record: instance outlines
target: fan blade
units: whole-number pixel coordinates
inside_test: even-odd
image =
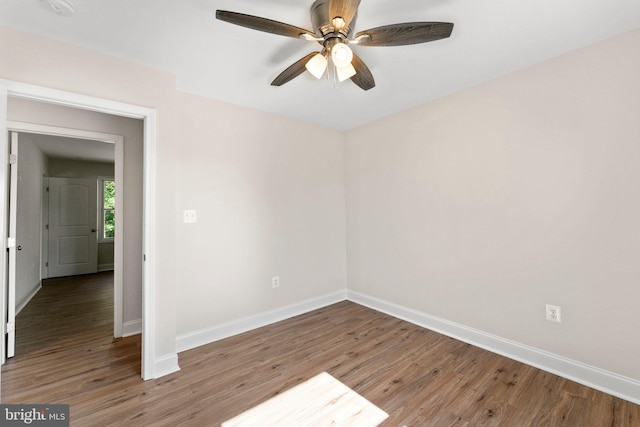
[[[349,25],[357,13],[358,8],[361,0],[329,0],[329,19],[331,20],[337,17],[342,17],[348,27]]]
[[[256,30],[284,36],[296,38],[300,38],[303,35],[309,35],[315,39],[316,35],[310,31],[287,24],[265,18],[229,11],[218,10],[216,12],[216,18],[223,21]]]
[[[279,75],[275,78],[271,84],[273,86],[281,86],[286,83],[303,73],[306,70],[305,65],[311,58],[317,54],[317,52],[312,52],[304,57],[297,61],[286,69]]]
[[[352,64],[356,70],[356,74],[350,78],[357,86],[366,91],[376,86],[373,76],[371,72],[367,66],[358,56],[354,54],[352,60]]]
[[[397,46],[423,43],[450,37],[454,25],[453,23],[433,22],[414,22],[412,23],[403,23],[395,24],[374,28],[357,33],[355,37],[358,45],[369,46]]]

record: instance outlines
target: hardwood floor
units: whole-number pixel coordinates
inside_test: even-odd
[[[48,282],[17,319],[18,335],[17,356],[2,368],[2,403],[70,403],[71,425],[174,426],[215,426],[323,372],[328,373],[389,414],[382,426],[640,426],[640,406],[628,402],[347,301],[179,354],[181,371],[159,379],[145,382],[140,379],[140,336],[113,341],[112,336],[112,291],[105,276]]]

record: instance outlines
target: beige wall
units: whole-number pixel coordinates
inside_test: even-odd
[[[41,254],[42,222],[43,176],[47,175],[47,159],[31,140],[30,135],[20,133],[18,139],[18,176],[17,187],[18,195],[16,208],[17,212],[16,233],[16,242],[22,249],[16,253],[16,287],[15,302],[18,309],[22,308],[27,301],[41,284]]]
[[[114,255],[114,242],[98,242],[98,271],[109,271],[114,269],[114,264],[115,260]],[[141,317],[135,318],[131,316],[130,320],[124,320],[127,321],[131,321],[141,319]],[[132,312],[134,307],[130,307]],[[124,298],[127,298],[126,294]],[[141,300],[140,305],[141,307]]]
[[[152,208],[156,216],[155,307],[156,358],[175,353],[176,334],[210,327],[302,300],[324,295],[346,287],[345,209],[342,133],[182,93],[175,92],[175,76],[136,64],[5,28],[0,28],[0,78],[14,80],[154,108],[157,112],[156,204]],[[182,209],[198,209],[198,224],[182,224]],[[276,291],[270,287],[273,275],[281,276],[281,286]]]
[[[635,31],[347,133],[348,284],[351,289],[635,379],[640,379],[638,320],[640,309],[640,96],[640,31]],[[562,306],[562,324],[557,324],[545,320],[545,303]]]
[[[478,87],[344,134],[175,91],[175,76],[140,65],[0,27],[0,77],[155,108],[158,113],[157,169],[156,238],[156,356],[175,353],[175,335],[221,324],[345,287],[348,260],[348,288],[640,380],[637,325],[640,234],[637,218],[640,211],[638,153],[640,102],[639,30]],[[564,322],[559,325],[544,321],[544,303],[562,305]],[[198,224],[182,224],[182,209],[198,209]],[[281,287],[275,292],[270,287],[270,276],[281,275]],[[340,145],[346,140],[346,161]],[[344,164],[347,172],[345,195]]]
[[[175,227],[176,211],[173,207],[175,202],[175,135],[174,112],[175,78],[172,74],[67,44],[57,42],[4,27],[0,27],[0,78],[6,79],[154,108],[157,113],[157,149],[156,153],[157,175],[156,186],[163,189],[163,195],[152,208],[156,215],[156,223],[162,225],[162,233],[154,232],[157,249],[155,253],[156,299],[156,310],[159,314],[155,319],[153,327],[155,331],[155,355],[159,358],[175,354],[175,310],[174,297],[177,274],[175,266]]]
[[[176,259],[180,277],[177,298],[178,335],[236,320],[247,316],[346,289],[345,196],[343,153],[344,145],[342,133],[264,113],[178,92],[176,99],[177,120],[180,125],[180,155],[176,161],[178,189],[177,207],[198,210],[198,223],[178,225]],[[271,281],[272,276],[280,276],[280,287],[272,290]]]

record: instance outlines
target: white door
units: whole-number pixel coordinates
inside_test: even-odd
[[[11,131],[10,138],[10,175],[9,198],[9,227],[7,247],[8,249],[8,272],[7,305],[7,335],[6,358],[14,357],[15,353],[15,304],[16,282],[16,251],[20,246],[16,241],[17,219],[17,198],[18,164],[17,160],[18,150],[18,133]]]
[[[63,178],[49,178],[49,278],[75,275],[97,273],[97,181],[93,179]]]

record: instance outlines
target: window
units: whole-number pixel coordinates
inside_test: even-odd
[[[113,178],[100,178],[100,199],[101,208],[100,212],[101,216],[101,221],[100,241],[112,241],[115,236],[115,182]]]

